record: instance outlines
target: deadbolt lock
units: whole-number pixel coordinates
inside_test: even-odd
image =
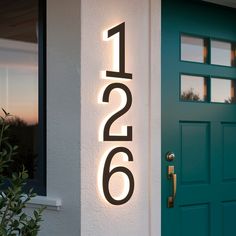
[[[175,154],[172,152],[168,152],[166,155],[166,160],[170,162],[172,162],[175,158]]]

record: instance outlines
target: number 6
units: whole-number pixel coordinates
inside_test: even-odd
[[[109,153],[105,162],[103,176],[103,189],[105,197],[107,200],[109,202],[114,205],[121,205],[127,202],[131,197],[134,191],[134,178],[130,170],[125,167],[120,167],[122,166],[116,167],[110,171],[110,167],[112,159],[117,153],[125,153],[128,157],[128,161],[133,161],[133,157],[132,154],[127,148],[123,147],[118,147],[116,148],[115,148]],[[128,177],[130,184],[129,191],[125,198],[124,198],[120,200],[114,199],[111,195],[109,189],[109,182],[112,175],[119,172],[124,173]]]

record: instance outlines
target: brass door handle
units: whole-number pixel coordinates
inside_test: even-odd
[[[173,208],[174,206],[174,202],[176,197],[177,187],[177,174],[174,173],[174,166],[168,166],[168,177],[171,181],[172,179],[172,195],[168,197],[168,208]]]

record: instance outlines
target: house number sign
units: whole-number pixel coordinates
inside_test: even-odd
[[[130,90],[122,81],[124,79],[132,80],[132,74],[125,71],[125,24],[124,22],[108,30],[108,38],[116,34],[119,34],[119,67],[118,71],[106,71],[106,77],[114,77],[121,82],[112,83],[107,86],[104,91],[102,95],[102,102],[109,103],[109,99],[115,89],[123,90],[126,96],[126,101],[125,106],[118,111],[109,118],[106,122],[104,126],[102,138],[102,142],[127,141],[132,141],[133,130],[133,126],[126,126],[126,134],[115,135],[111,134],[110,130],[112,125],[121,117],[128,112],[132,105],[132,94]],[[124,204],[129,201],[134,191],[134,178],[132,172],[127,168],[123,166],[118,166],[112,169],[111,168],[111,163],[114,156],[118,154],[124,154],[128,157],[128,161],[131,162],[133,161],[133,156],[130,150],[123,146],[117,146],[110,151],[106,158],[103,169],[102,178],[102,187],[103,193],[105,197],[108,202],[114,205],[120,205]],[[129,188],[126,195],[121,199],[115,199],[111,194],[109,188],[109,184],[111,177],[116,173],[121,173],[127,176],[129,181]]]

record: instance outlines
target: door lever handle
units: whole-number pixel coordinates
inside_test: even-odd
[[[172,195],[168,197],[168,208],[173,208],[174,206],[174,202],[176,197],[177,187],[177,174],[174,173],[175,169],[174,170],[174,166],[168,166],[168,179],[172,180]]]

